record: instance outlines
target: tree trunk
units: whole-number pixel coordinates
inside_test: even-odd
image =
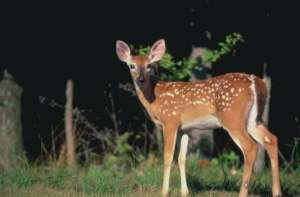
[[[5,70],[3,78],[0,82],[0,169],[6,169],[14,166],[18,164],[22,158],[24,152],[23,145],[22,131],[21,116],[21,101],[22,87],[18,86],[11,75]]]
[[[66,139],[67,159],[67,163],[69,166],[75,164],[75,136],[73,128],[74,128],[73,125],[73,82],[70,80],[67,81],[66,92],[66,96],[65,115],[65,135]]]
[[[208,158],[212,156],[214,143],[213,136],[213,129],[203,129],[205,130],[197,129],[191,129],[190,134],[191,138],[189,144],[189,150],[196,153],[200,155]],[[209,72],[212,68],[212,64],[208,63],[208,64],[203,65],[202,70],[199,71],[197,70],[194,71],[190,79],[190,81],[196,80],[200,80],[204,79],[211,78],[211,74]],[[193,47],[191,52],[190,59],[196,60],[200,58],[201,59],[203,59],[203,54],[204,56],[203,49],[200,47]]]

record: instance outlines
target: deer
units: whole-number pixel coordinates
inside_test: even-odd
[[[171,165],[173,161],[175,145],[178,132],[184,132],[191,128],[217,128],[221,127],[225,130],[240,149],[243,155],[243,171],[242,180],[239,193],[239,197],[244,197],[248,196],[249,184],[257,151],[258,143],[264,147],[269,157],[271,166],[272,178],[272,193],[273,197],[277,197],[281,196],[281,192],[279,172],[278,149],[278,141],[276,136],[270,132],[264,124],[262,117],[264,110],[267,91],[265,82],[260,78],[252,74],[234,72],[221,75],[206,79],[187,82],[179,81],[160,81],[157,75],[158,63],[166,52],[166,45],[164,39],[160,39],[153,44],[147,55],[132,55],[132,51],[124,41],[116,40],[116,53],[118,57],[122,62],[126,63],[129,68],[138,99],[146,110],[154,124],[162,128],[163,142],[163,171],[162,196],[168,196],[169,192],[169,182],[171,169]],[[187,184],[185,167],[186,163],[187,148],[189,137],[185,132],[181,138],[178,159],[181,181],[181,196],[187,196],[189,192]]]

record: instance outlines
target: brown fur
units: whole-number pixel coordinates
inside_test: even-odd
[[[265,82],[261,79],[260,78],[256,78],[255,80],[255,84],[257,93],[257,99],[258,109],[257,122],[263,122],[262,118],[265,107],[267,95],[267,90]]]

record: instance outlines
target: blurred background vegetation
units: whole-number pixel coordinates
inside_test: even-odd
[[[41,148],[39,159],[29,162],[25,155],[17,155],[18,165],[14,165],[0,171],[0,193],[6,196],[14,196],[17,192],[21,196],[38,196],[42,193],[46,195],[65,196],[142,196],[154,196],[159,195],[162,178],[162,171],[161,140],[159,131],[155,130],[145,111],[141,110],[127,119],[123,119],[121,108],[116,101],[115,94],[112,90],[112,86],[108,85],[104,93],[106,113],[111,124],[101,127],[97,126],[94,119],[89,116],[90,111],[76,106],[72,109],[72,114],[76,144],[75,155],[76,164],[70,167],[67,163],[66,147],[64,135],[63,115],[64,105],[53,98],[39,96],[39,100],[49,111],[54,111],[63,118],[57,125],[52,125],[50,141],[40,138]],[[228,151],[228,147],[224,147],[209,157],[194,151],[189,152],[187,164],[187,180],[193,196],[236,196],[239,188],[242,174],[242,165],[241,154],[236,147],[232,151]],[[200,79],[210,77],[209,72],[214,63],[220,60],[223,56],[234,55],[236,48],[239,43],[245,42],[239,33],[233,33],[228,35],[216,45],[216,49],[210,49],[205,47],[199,48],[197,56],[184,58],[176,61],[171,54],[167,53],[159,63],[160,67],[161,80],[194,80],[193,75],[197,75]],[[289,145],[292,151],[289,160],[280,154],[281,166],[282,187],[284,196],[293,196],[300,195],[300,173],[299,138],[294,138],[294,142]],[[250,185],[250,190],[254,195],[267,196],[271,194],[271,184],[269,164],[264,167],[263,172],[254,176]],[[118,84],[118,90],[128,97],[134,98],[132,102],[138,102],[131,82],[124,84]],[[171,187],[176,189],[171,193],[175,196],[179,195],[180,181],[179,172],[175,164],[171,180]],[[135,50],[139,54],[145,54],[149,51],[149,47],[141,47]],[[137,122],[139,127],[134,126]]]

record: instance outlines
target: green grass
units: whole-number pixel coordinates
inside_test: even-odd
[[[13,169],[0,173],[0,196],[20,196],[24,197],[28,196],[32,197],[39,196],[105,196],[141,196],[145,197],[150,196],[159,196],[161,187],[163,170],[161,159],[155,159],[144,161],[140,165],[133,167],[112,164],[106,165],[91,165],[87,167],[75,167],[71,169],[62,168],[51,166],[26,165],[17,169]],[[236,169],[236,173],[232,176],[228,170],[228,175],[225,179],[221,166],[211,163],[205,166],[201,166],[196,158],[190,157],[187,163],[187,179],[189,188],[192,196],[237,196],[238,194],[242,173],[242,169]],[[281,180],[284,196],[300,196],[300,169],[286,171],[281,169]],[[271,196],[271,175],[268,168],[262,174],[252,176],[250,187],[250,192],[251,196]],[[178,166],[174,163],[171,174],[170,185],[171,196],[180,196],[180,178]]]

